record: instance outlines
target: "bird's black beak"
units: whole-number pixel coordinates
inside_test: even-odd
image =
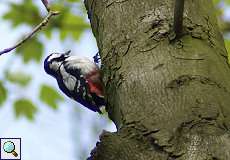
[[[71,52],[71,50],[68,50],[68,51],[64,53],[64,55],[69,56]]]

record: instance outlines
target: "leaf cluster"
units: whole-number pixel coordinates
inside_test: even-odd
[[[76,14],[75,9],[77,5],[78,10],[83,7],[79,0],[58,0],[53,3],[49,4],[51,9],[52,10],[61,12],[61,14],[50,21],[48,25],[40,31],[38,36],[35,36],[23,45],[16,49],[16,53],[22,59],[25,66],[35,62],[38,69],[42,69],[42,59],[44,56],[44,49],[46,44],[38,37],[44,36],[48,39],[52,39],[52,33],[58,31],[60,40],[63,41],[67,38],[71,36],[75,41],[79,40],[82,34],[85,30],[89,29],[89,25],[86,21],[86,14],[80,15]],[[46,10],[43,5],[39,5],[33,0],[24,0],[20,3],[16,3],[10,2],[8,4],[9,8],[7,12],[2,15],[3,20],[10,22],[13,30],[19,28],[17,27],[26,26],[32,29],[40,23],[43,19],[46,13]],[[26,73],[25,74],[25,70],[19,69],[11,71],[8,66],[3,72],[3,77],[0,81],[0,106],[3,106],[9,97],[9,94],[19,94],[24,95],[23,93],[27,91],[26,88],[29,88],[34,79],[34,75]],[[28,97],[21,97],[16,99],[15,99],[13,103],[16,118],[24,116],[29,120],[34,120],[34,115],[39,109],[37,105]],[[58,109],[58,102],[63,101],[63,97],[53,87],[46,84],[41,84],[39,88],[39,101],[40,101],[48,106],[53,109]],[[10,85],[16,86],[19,91],[16,93],[11,91],[11,89],[5,84],[6,80]],[[32,91],[32,94],[38,92],[36,91]]]

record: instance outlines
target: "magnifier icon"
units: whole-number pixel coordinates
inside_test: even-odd
[[[6,153],[10,153],[14,155],[16,158],[18,156],[17,152],[15,150],[15,146],[13,142],[12,141],[8,141],[3,144],[3,148]]]

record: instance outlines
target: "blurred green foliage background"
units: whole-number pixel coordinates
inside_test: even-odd
[[[66,38],[71,37],[73,41],[77,41],[81,38],[82,34],[85,30],[90,29],[90,24],[86,21],[87,17],[83,1],[77,0],[57,0],[55,1],[50,1],[50,6],[51,10],[58,11],[62,14],[51,19],[48,25],[39,32],[39,33],[20,47],[16,49],[16,54],[22,57],[23,61],[26,65],[30,65],[31,61],[38,63],[42,63],[42,57],[44,57],[44,46],[46,45],[37,35],[43,35],[50,40],[52,37],[52,33],[55,31],[59,32],[59,37],[61,41],[65,40]],[[44,6],[37,4],[42,2],[40,1],[27,0],[23,0],[18,3],[9,2],[10,9],[3,16],[2,14],[3,19],[11,22],[13,29],[21,26],[21,25],[30,27],[31,29],[40,23],[44,18],[47,13]],[[224,10],[230,5],[230,0],[213,0],[216,7],[216,11],[220,28],[224,35],[226,47],[229,53],[230,51],[230,38],[228,34],[230,30],[230,20],[222,18],[224,14]],[[53,88],[45,84],[40,86],[40,94],[39,99],[48,106],[54,109],[58,108],[57,102],[63,100],[62,96]],[[16,117],[25,116],[30,120],[34,119],[34,114],[39,108],[29,99],[19,99],[14,102],[15,113]],[[3,71],[4,73],[4,80],[6,80],[22,87],[26,87],[33,79],[32,75],[27,74],[23,70],[11,71],[7,68]],[[9,93],[8,89],[4,85],[3,81],[0,81],[0,104],[3,104],[6,100]],[[6,46],[1,46],[1,48],[8,47]]]
[[[16,54],[22,57],[23,61],[27,66],[31,64],[28,62],[42,63],[42,59],[44,56],[44,47],[46,44],[40,39],[38,35],[43,35],[47,38],[51,40],[53,31],[59,32],[60,40],[63,41],[67,38],[71,37],[73,41],[78,41],[82,35],[85,30],[90,29],[90,25],[86,20],[87,16],[85,10],[83,2],[79,0],[57,0],[53,2],[51,0],[50,5],[51,10],[55,11],[59,11],[62,13],[60,15],[55,17],[50,20],[48,25],[39,32],[39,33],[24,44],[16,49]],[[31,28],[31,30],[43,20],[47,13],[44,6],[38,4],[38,3],[42,4],[41,1],[25,0],[16,3],[12,2],[8,2],[10,7],[8,11],[2,16],[5,21],[10,21],[12,25],[12,29],[15,29],[21,26],[27,26]],[[48,85],[42,84],[40,87],[40,93],[38,98],[44,103],[53,109],[57,109],[58,107],[57,102],[63,100],[63,98],[55,89]],[[16,117],[25,116],[30,120],[34,120],[34,115],[39,108],[29,99],[24,98],[16,100],[14,104],[15,112]],[[22,87],[26,87],[33,80],[33,76],[28,74],[23,70],[10,71],[10,67],[1,72],[4,72],[4,77],[3,79]],[[8,89],[4,86],[3,81],[0,81],[0,104],[3,104],[6,100],[9,93]],[[1,48],[8,47],[6,46],[1,46]],[[22,36],[18,41],[24,36],[23,34]]]
[[[39,83],[40,86],[30,87],[31,83],[36,80],[37,76],[42,79],[44,75],[38,75],[43,68],[43,60],[50,53],[46,53],[47,49],[47,43],[57,38],[63,45],[53,49],[54,52],[58,52],[61,47],[65,51],[71,49],[82,37],[85,31],[90,30],[90,25],[87,16],[83,1],[81,0],[49,0],[51,10],[56,11],[60,11],[61,14],[52,18],[49,22],[47,26],[40,31],[31,39],[11,53],[6,54],[1,56],[0,62],[1,60],[0,89],[0,108],[4,106],[8,100],[12,101],[12,107],[16,118],[25,118],[33,123],[40,109],[39,104],[43,104],[53,110],[58,110],[60,102],[66,101],[64,97],[58,89],[46,82]],[[41,22],[48,13],[40,0],[1,0],[0,3],[7,4],[8,8],[4,14],[0,16],[5,22],[10,22],[12,31],[17,31],[22,27],[27,29],[27,31],[31,30]],[[230,35],[229,37],[230,29],[230,0],[213,0],[216,9],[215,11],[217,16],[220,29],[223,34],[227,51],[230,53]],[[20,67],[12,69],[11,66],[17,58],[21,59],[23,67]],[[32,99],[28,96],[24,96],[28,91],[32,94],[38,93],[37,99]],[[90,126],[95,131],[100,132],[99,122],[98,124]],[[15,42],[19,41],[27,33],[23,32],[21,36]],[[0,45],[0,51],[11,46],[4,46]],[[16,96],[16,98],[10,99],[9,97],[13,94],[22,96]],[[28,67],[31,71],[31,65],[35,73],[27,72]],[[5,37],[0,37],[3,42]],[[66,41],[71,41],[71,43],[66,43]],[[76,117],[76,121],[81,118]],[[0,25],[4,22],[1,20]],[[1,58],[3,57],[7,57],[7,59]],[[5,65],[1,65],[4,61]],[[56,83],[53,78],[53,83]],[[87,47],[88,43],[84,45]],[[87,155],[81,156],[86,157]]]

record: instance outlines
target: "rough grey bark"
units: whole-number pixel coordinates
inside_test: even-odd
[[[107,109],[109,116],[114,122],[118,129],[117,133],[104,132],[101,136],[96,148],[92,152],[91,159],[100,160],[211,160],[230,160],[230,139],[229,135],[230,119],[230,70],[227,61],[227,55],[222,38],[217,25],[213,4],[210,0],[185,0],[183,36],[179,39],[175,39],[171,36],[173,21],[173,0],[85,0],[94,35],[95,35],[102,59],[108,104]]]

